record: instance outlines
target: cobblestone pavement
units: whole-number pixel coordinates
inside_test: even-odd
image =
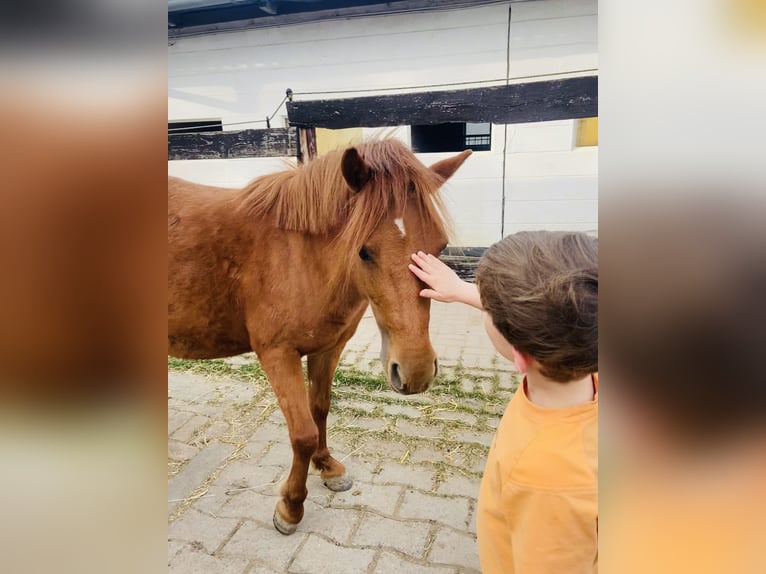
[[[425,394],[404,397],[383,386],[378,358],[380,339],[373,317],[368,311],[344,354],[334,386],[327,441],[335,457],[344,462],[355,483],[349,491],[336,493],[325,488],[313,468],[309,476],[304,518],[294,535],[282,536],[272,526],[272,513],[292,459],[285,421],[253,354],[222,361],[192,362],[169,360],[168,417],[168,562],[171,573],[198,574],[306,573],[311,574],[470,574],[479,572],[476,544],[475,512],[481,474],[496,425],[519,380],[511,366],[495,353],[483,329],[483,314],[465,306],[433,303],[431,333],[443,372]]]

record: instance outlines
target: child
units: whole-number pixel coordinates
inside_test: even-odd
[[[598,512],[598,423],[597,380],[598,362],[598,294],[597,239],[580,232],[518,232],[491,246],[478,265],[476,286],[460,280],[454,272],[435,257],[421,252],[412,255],[410,270],[428,286],[420,295],[444,302],[460,301],[486,311],[485,327],[494,347],[524,375],[524,380],[507,407],[498,428],[485,467],[477,508],[477,535],[482,574],[589,574],[597,572]]]

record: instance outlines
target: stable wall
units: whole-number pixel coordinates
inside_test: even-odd
[[[523,81],[549,78],[551,74],[593,75],[597,65],[597,2],[588,0],[542,0],[511,4],[510,28],[508,21],[509,3],[465,9],[390,15],[328,21],[179,39],[169,49],[168,80],[169,120],[222,119],[225,129],[264,128],[263,124],[237,124],[272,114],[289,86],[297,98],[344,97],[340,95],[300,95],[305,92],[402,87],[496,79],[540,76]],[[597,147],[575,147],[576,120],[532,124],[492,125],[492,151],[475,152],[444,190],[457,227],[456,246],[487,246],[505,234],[524,229],[597,230]],[[169,161],[169,173],[204,183],[225,186],[241,186],[253,178],[282,167],[282,160],[271,158]],[[382,130],[409,142],[409,127]],[[451,154],[417,154],[428,165]],[[287,116],[282,106],[271,125],[284,125]],[[364,129],[365,136],[381,130]]]

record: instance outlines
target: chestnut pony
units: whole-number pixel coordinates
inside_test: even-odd
[[[193,359],[224,357],[254,351],[266,373],[287,422],[293,453],[292,466],[273,517],[275,527],[284,534],[293,533],[302,518],[309,461],[314,463],[327,487],[338,492],[352,487],[344,465],[331,456],[325,441],[332,378],[344,346],[353,334],[369,302],[382,335],[381,359],[391,388],[403,395],[425,391],[437,373],[436,355],[429,340],[429,300],[418,296],[422,285],[408,269],[409,255],[418,250],[438,254],[445,246],[448,237],[438,190],[470,154],[469,150],[426,168],[402,142],[387,138],[327,154],[303,166],[263,176],[239,190],[208,187],[169,177],[168,202],[168,351],[171,356]],[[307,356],[309,387],[306,393],[301,357]]]

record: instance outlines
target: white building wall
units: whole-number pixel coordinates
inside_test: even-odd
[[[368,94],[300,95],[309,92],[418,86],[505,78],[507,67],[512,83],[530,75],[544,80],[552,74],[592,75],[597,67],[597,2],[593,0],[543,0],[511,4],[510,40],[508,36],[508,3],[457,10],[424,12],[327,21],[181,39],[169,48],[169,120],[222,119],[225,129],[258,128],[263,124],[236,124],[270,115],[284,96],[285,88],[293,88],[297,99]],[[597,229],[597,148],[574,148],[576,121],[568,121],[492,126],[492,151],[474,153],[444,189],[456,226],[455,246],[487,246],[506,234],[523,229]],[[254,159],[169,161],[169,173],[200,182],[225,186],[241,186],[253,178],[282,167],[281,159]],[[451,154],[418,154],[427,166]],[[409,128],[384,129],[409,143]],[[283,107],[271,125],[284,125],[286,114]],[[504,148],[506,173],[503,187]],[[379,133],[371,129],[364,134]]]

